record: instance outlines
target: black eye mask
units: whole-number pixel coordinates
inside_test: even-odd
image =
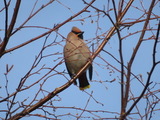
[[[79,38],[83,39],[83,33],[85,32],[79,32],[71,31],[79,37]]]

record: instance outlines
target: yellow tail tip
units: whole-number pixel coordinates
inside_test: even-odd
[[[84,90],[90,88],[90,85],[86,85],[88,86],[78,88],[81,90]]]

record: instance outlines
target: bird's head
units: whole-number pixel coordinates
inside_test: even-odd
[[[80,29],[76,27],[72,27],[72,32],[78,36],[79,38],[83,39],[83,34],[84,32],[80,30]]]

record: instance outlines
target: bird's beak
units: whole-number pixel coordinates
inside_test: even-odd
[[[76,35],[80,36],[78,35],[83,35],[84,31],[81,32]]]

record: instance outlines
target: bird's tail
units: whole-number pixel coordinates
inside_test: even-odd
[[[90,85],[87,79],[86,72],[84,72],[79,78],[79,89],[82,90],[89,88],[90,88]]]

